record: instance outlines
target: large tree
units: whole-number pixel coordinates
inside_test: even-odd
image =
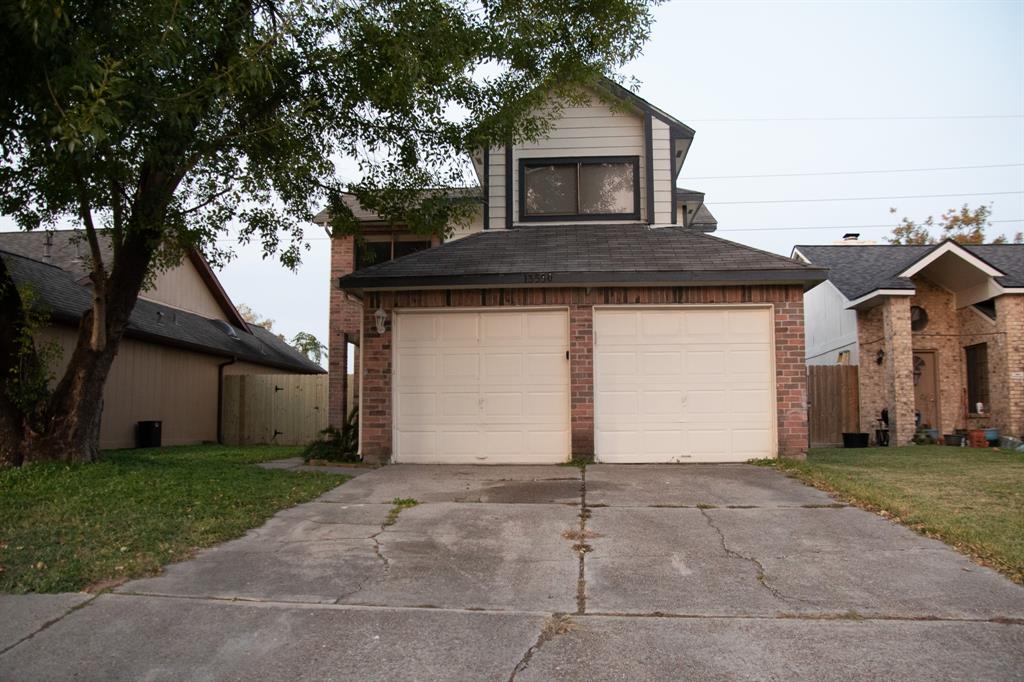
[[[984,244],[986,239],[986,229],[990,227],[991,205],[981,205],[972,209],[966,203],[958,209],[950,209],[937,218],[930,216],[921,221],[915,221],[905,216],[886,239],[890,244],[915,245],[937,244],[940,240],[951,239],[962,244]],[[993,239],[991,243],[1007,243],[1007,238],[1002,234]],[[1014,237],[1014,243],[1024,243],[1024,234],[1017,232]],[[896,213],[896,208],[891,208],[889,213]]]
[[[28,231],[71,220],[83,230],[91,258],[92,307],[82,317],[77,345],[51,396],[29,407],[0,390],[0,460],[9,464],[35,459],[91,460],[97,457],[102,389],[138,294],[152,272],[176,263],[188,249],[198,247],[215,262],[226,255],[216,244],[232,219],[240,224],[242,240],[254,240],[293,268],[301,256],[303,228],[316,208],[330,206],[336,231],[352,231],[355,223],[340,197],[343,189],[354,191],[368,204],[418,230],[440,231],[460,205],[425,189],[461,185],[466,168],[453,161],[486,140],[526,139],[543,132],[546,121],[531,116],[546,91],[572,98],[585,86],[636,56],[650,29],[650,3],[645,0],[184,0],[128,0],[112,3],[72,0],[5,0],[0,7],[0,59],[5,71],[0,97],[0,210]],[[5,342],[25,335],[24,312],[5,269],[0,268],[0,376],[9,377],[32,363],[22,345]],[[335,167],[343,156],[358,160],[361,178],[347,186]]]

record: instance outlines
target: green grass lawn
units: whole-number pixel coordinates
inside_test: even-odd
[[[242,535],[280,510],[311,499],[346,480],[341,476],[321,473],[270,471],[252,465],[257,462],[300,455],[301,448],[271,447],[188,446],[158,449],[110,451],[98,463],[75,465],[44,463],[0,472],[0,592],[55,592],[77,590],[111,581],[153,574],[163,565],[186,558],[195,550]]]
[[[890,516],[919,531],[942,540],[1004,573],[1016,582],[1024,584],[1024,454],[1006,451],[938,446],[912,446],[901,448],[835,449],[809,450],[807,461],[775,460],[767,462],[817,487],[834,492],[841,498]]]

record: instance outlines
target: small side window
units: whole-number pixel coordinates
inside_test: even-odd
[[[965,354],[967,377],[968,409],[970,413],[987,412],[989,403],[989,390],[987,352],[987,344],[983,343],[965,347]],[[981,409],[977,408],[980,403]]]

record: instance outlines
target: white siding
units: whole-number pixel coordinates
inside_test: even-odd
[[[489,176],[490,222],[489,229],[505,229],[506,208],[505,203],[506,198],[505,159],[504,147],[495,147],[490,150],[489,155],[490,172]]]
[[[826,281],[804,294],[805,337],[807,363],[817,365],[838,364],[839,352],[846,350],[851,351],[850,364],[858,364],[858,349],[856,312],[845,308],[850,302],[831,282]]]
[[[446,241],[453,241],[469,235],[477,233],[483,229],[483,208],[481,205],[476,211],[468,223],[454,225],[451,232]]]
[[[652,121],[653,163],[655,224],[661,225],[670,224],[672,220],[672,155],[669,125],[655,117]]]
[[[634,112],[614,111],[605,103],[595,98],[588,105],[566,106],[543,139],[519,145],[514,148],[512,170],[514,220],[518,223],[518,178],[519,160],[525,158],[566,157],[579,156],[637,156],[639,160],[639,172],[641,219],[646,221],[646,181],[643,115]],[[495,194],[496,177],[492,167],[492,198]],[[504,203],[504,179],[501,183],[502,207]],[[504,170],[504,155],[502,151],[500,157],[503,174]],[[492,205],[492,221],[496,207]],[[496,157],[492,151],[492,165]]]

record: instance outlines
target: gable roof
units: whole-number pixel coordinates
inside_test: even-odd
[[[829,267],[828,278],[846,298],[852,301],[874,291],[882,289],[914,291],[915,287],[910,278],[898,276],[943,244],[935,245],[834,245],[830,246],[798,245],[793,249],[813,264]],[[1024,244],[986,244],[982,245],[960,245],[967,251],[1006,274],[995,279],[1001,286],[1009,288],[1024,287]]]
[[[620,285],[685,285],[719,283],[798,283],[808,285],[825,280],[825,269],[685,228],[652,228],[645,224],[623,225],[533,226],[481,232],[442,245],[357,271],[340,279],[339,287],[350,290],[398,288],[447,288],[455,286],[525,286],[531,274],[551,275],[542,282],[544,286]]]
[[[324,373],[323,369],[273,334],[254,324],[247,330],[216,320],[144,299],[138,299],[125,332],[126,337],[187,349],[227,358],[234,358],[291,372],[307,374]],[[77,326],[82,316],[91,307],[91,296],[89,288],[79,283],[73,274],[53,265],[1,250],[0,256],[16,284],[31,286],[53,322]]]
[[[41,262],[53,265],[71,274],[80,282],[89,276],[90,249],[82,230],[40,230],[29,231],[0,232],[0,250]],[[197,249],[191,249],[187,257],[228,319],[235,325],[245,329],[245,323],[210,266]],[[110,239],[101,232],[98,239],[104,263],[110,263],[113,257]]]
[[[632,91],[608,78],[602,78],[599,85],[613,96],[627,101],[644,113],[649,113],[654,117],[659,119],[668,125],[673,137],[692,138],[695,134],[695,130],[638,95]]]

